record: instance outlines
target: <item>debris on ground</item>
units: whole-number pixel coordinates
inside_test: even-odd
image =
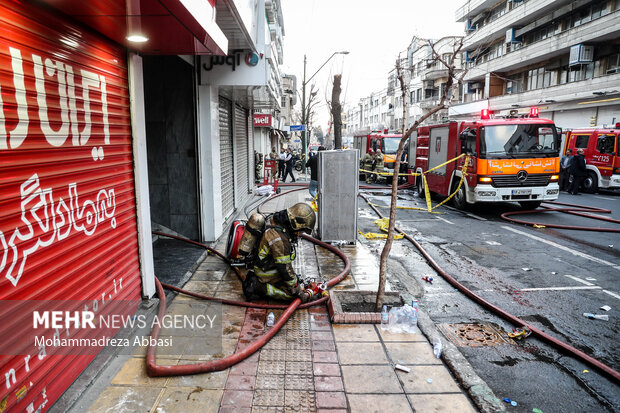
[[[609,317],[608,315],[602,315],[590,313],[583,313],[584,316],[590,319],[597,319],[601,320],[608,321]]]
[[[522,328],[513,329],[512,332],[508,333],[509,337],[516,340],[520,340],[529,336],[531,333],[530,329],[526,327],[520,327]]]
[[[610,311],[611,309],[611,307],[607,305],[603,305],[605,306],[600,307],[600,309],[606,311]]]
[[[430,275],[426,275],[422,277],[422,281],[423,280],[431,284],[432,284],[433,280],[433,277],[429,276]]]
[[[529,268],[522,268],[523,271],[530,271],[533,269]]]
[[[399,364],[397,364],[396,366],[395,364],[395,369],[400,370],[406,373],[408,373],[412,370],[411,369],[405,366],[403,366]]]

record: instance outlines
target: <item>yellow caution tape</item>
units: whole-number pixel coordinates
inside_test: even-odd
[[[546,228],[546,226],[544,225],[534,224],[533,227],[536,228],[540,228],[538,229],[542,228]]]
[[[370,233],[372,232],[364,233],[363,232],[358,230],[359,234],[363,236],[368,239],[387,239],[388,234]],[[394,234],[394,239],[402,239],[404,236],[404,234]]]
[[[312,201],[311,204],[312,209],[316,212],[318,212],[319,208],[318,207],[318,203],[316,202],[318,197],[318,194],[317,194]]]

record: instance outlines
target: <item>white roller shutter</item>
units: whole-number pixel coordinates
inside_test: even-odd
[[[248,181],[249,172],[248,149],[248,121],[247,110],[239,106],[235,105],[234,112],[235,128],[234,126],[235,142],[235,169],[237,174],[236,179],[236,185],[238,185],[238,191],[237,193],[239,197],[238,201],[242,202],[247,199],[249,186]]]
[[[232,102],[224,98],[220,97],[219,102],[219,117],[220,139],[220,157],[221,179],[222,214],[224,218],[228,217],[234,210],[234,174],[233,151],[232,120]]]

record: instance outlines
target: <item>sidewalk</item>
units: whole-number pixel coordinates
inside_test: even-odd
[[[331,325],[324,305],[296,312],[277,335],[263,348],[246,360],[221,372],[170,378],[149,378],[145,370],[145,348],[140,349],[126,360],[118,372],[107,373],[113,379],[89,408],[90,412],[194,412],[365,412],[476,412],[465,391],[459,386],[441,360],[434,357],[431,345],[423,334],[391,334],[374,325]],[[205,345],[199,331],[188,331],[173,351],[157,356],[159,364],[185,364],[220,358],[242,349],[264,332],[267,310],[249,309],[224,305],[222,309],[223,321],[222,350],[215,354],[196,352],[196,346]],[[244,300],[241,285],[233,271],[227,271],[218,258],[209,255],[198,267],[184,289],[224,298]],[[300,241],[295,262],[296,271],[308,277],[329,279],[342,270],[342,262],[329,252],[306,241]],[[376,281],[367,274],[378,273],[376,258],[366,253],[355,253],[356,247],[346,247],[352,266],[352,275],[334,288],[374,289]],[[168,306],[168,314],[187,314],[188,310],[194,311],[205,302],[179,294]],[[265,204],[265,211],[272,212],[309,198],[307,191],[298,191]],[[411,368],[410,373],[394,370],[396,363]],[[221,251],[225,240],[216,247]],[[281,312],[274,311],[277,318]]]

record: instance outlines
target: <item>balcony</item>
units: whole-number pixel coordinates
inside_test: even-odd
[[[570,47],[578,43],[600,43],[617,39],[620,35],[620,11],[616,11],[605,16],[588,23],[540,41],[530,44],[510,53],[478,65],[471,67],[469,73],[465,76],[464,81],[471,81],[484,78],[486,73],[497,72],[508,72],[532,64],[545,61],[558,56],[568,55]]]
[[[508,95],[504,95],[463,104],[450,106],[450,113],[462,115],[479,113],[480,109],[488,107],[492,108],[494,112],[505,111],[518,107],[523,108],[538,106],[541,110],[559,110],[577,107],[586,107],[589,100],[601,100],[593,92],[619,89],[620,81],[620,73],[617,73],[580,81]]]
[[[517,7],[465,37],[464,42],[464,50],[474,50],[484,44],[487,44],[499,38],[504,38],[507,30],[516,26],[520,27],[524,26],[545,15],[550,13],[554,10],[572,2],[568,0],[531,0],[518,7]]]
[[[448,70],[446,69],[438,69],[434,70],[430,70],[424,74],[424,80],[434,80],[442,78],[447,78],[448,76]]]
[[[469,17],[474,17],[483,11],[489,8],[498,3],[498,0],[467,0],[466,3],[455,12],[455,21],[459,22],[463,22]]]

